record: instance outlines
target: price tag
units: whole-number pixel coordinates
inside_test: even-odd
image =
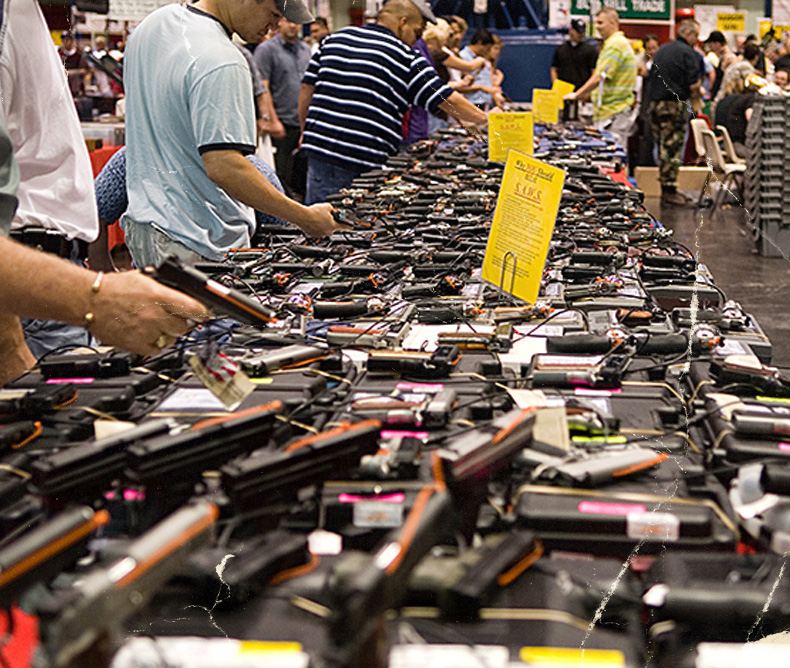
[[[670,513],[656,512],[647,512],[645,513],[630,513],[626,518],[626,533],[629,538],[640,540],[644,539],[651,542],[660,541],[678,541],[680,532],[680,519],[675,515]]]
[[[378,501],[359,501],[353,504],[353,525],[357,527],[374,528],[396,528],[403,525],[404,508],[402,504]]]
[[[213,352],[205,363],[196,355],[190,358],[189,363],[195,374],[201,381],[223,404],[230,411],[235,410],[250,393],[254,390],[255,386],[237,364],[220,352]]]

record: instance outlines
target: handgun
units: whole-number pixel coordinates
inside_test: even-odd
[[[222,418],[211,419],[193,426],[191,430],[174,435],[167,434],[136,442],[127,448],[125,476],[131,481],[144,484],[155,482],[164,483],[170,494],[177,486],[192,487],[202,472],[217,466],[238,455],[266,446],[274,430],[276,418],[283,408],[282,401],[276,400],[267,404],[253,407]]]
[[[313,360],[318,360],[327,355],[329,351],[323,347],[296,344],[278,348],[265,350],[258,352],[251,352],[238,361],[244,370],[257,376],[267,375],[281,368],[309,362]]]
[[[46,582],[76,561],[82,553],[89,538],[99,528],[109,522],[109,513],[105,510],[96,511],[86,506],[79,506],[64,511],[24,534],[0,550],[0,608],[9,609],[17,597],[36,582]]]
[[[170,256],[157,267],[146,267],[143,272],[166,286],[176,289],[203,303],[218,314],[226,315],[252,326],[263,326],[276,320],[276,312],[236,290],[227,287],[210,278],[206,275],[190,267],[182,265],[176,257]]]
[[[119,631],[126,619],[143,608],[151,598],[172,576],[182,565],[192,551],[207,544],[213,537],[213,526],[219,514],[216,505],[202,501],[184,507],[167,517],[130,544],[123,555],[107,567],[95,569],[66,589],[59,591],[40,605],[38,611],[42,644],[50,665],[56,668],[81,668],[87,665],[110,665],[109,656],[101,657],[103,640]]]
[[[340,474],[357,465],[363,455],[375,453],[378,449],[381,422],[377,420],[368,420],[353,424],[346,423],[333,429],[295,441],[281,451],[265,451],[225,464],[221,469],[223,489],[238,509],[258,508],[279,501],[289,501],[301,488],[320,483],[332,476]]]
[[[472,621],[476,619],[480,608],[485,605],[498,588],[505,587],[515,580],[543,554],[542,545],[533,532],[522,529],[514,529],[505,533],[492,534],[483,538],[481,545],[463,551],[459,556],[451,558],[427,556],[416,568],[409,581],[409,604],[438,606],[443,619],[454,621]]]
[[[447,378],[460,359],[460,351],[457,345],[441,345],[432,353],[428,353],[409,351],[370,351],[367,363],[368,371],[374,373],[399,373],[403,375],[424,379]]]
[[[90,501],[109,488],[113,480],[121,476],[126,460],[126,448],[134,442],[166,433],[176,425],[172,420],[160,419],[146,422],[122,433],[82,445],[76,445],[53,454],[39,457],[30,466],[32,492],[45,498],[47,505],[62,505],[68,502]]]

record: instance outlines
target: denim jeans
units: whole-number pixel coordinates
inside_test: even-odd
[[[65,350],[81,346],[95,346],[97,342],[87,330],[81,327],[69,325],[55,321],[24,318],[20,318],[26,343],[35,357],[39,359],[48,353],[61,348]],[[74,264],[85,267],[85,263],[80,257],[78,245],[74,242],[70,260]]]
[[[326,197],[332,195],[349,186],[354,179],[370,168],[351,169],[345,168],[324,160],[311,153],[308,158],[308,167],[305,203],[307,205],[325,201]]]

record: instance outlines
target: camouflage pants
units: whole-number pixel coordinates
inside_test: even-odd
[[[658,144],[659,150],[659,180],[662,186],[675,186],[681,162],[688,119],[688,102],[677,100],[664,100],[658,101],[652,100],[649,105],[649,118],[651,131]]]

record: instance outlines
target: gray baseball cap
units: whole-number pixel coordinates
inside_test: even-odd
[[[415,5],[422,15],[427,21],[436,24],[437,20],[430,6],[426,0],[410,0]]]
[[[278,11],[289,21],[293,23],[302,24],[310,23],[314,21],[314,17],[310,11],[305,0],[275,0],[275,4]]]

